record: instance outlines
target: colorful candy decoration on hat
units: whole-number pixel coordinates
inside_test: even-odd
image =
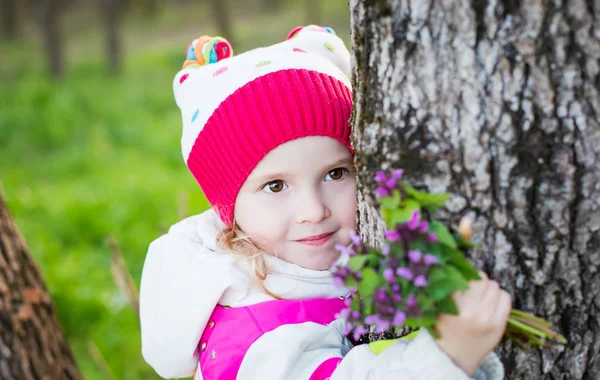
[[[233,50],[230,43],[222,37],[202,36],[199,38],[194,40],[188,47],[186,51],[186,59],[183,65],[184,68],[199,67],[218,62],[222,60],[233,56]]]
[[[324,27],[316,25],[310,25],[306,26],[299,26],[291,30],[287,37],[287,40],[291,39],[297,36],[298,32],[301,30],[314,31],[318,31],[332,34],[336,35],[335,31],[332,28],[328,27]]]

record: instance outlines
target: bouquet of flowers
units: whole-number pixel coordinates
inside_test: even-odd
[[[435,328],[437,314],[459,314],[452,296],[454,292],[467,290],[469,281],[480,279],[479,273],[465,256],[464,251],[474,247],[470,240],[470,225],[462,222],[458,234],[454,234],[442,223],[431,218],[431,214],[450,198],[449,194],[432,194],[414,189],[402,180],[403,170],[395,170],[389,173],[378,172],[375,179],[378,184],[377,195],[381,204],[382,214],[387,226],[384,245],[380,249],[368,248],[354,231],[351,235],[352,245],[335,247],[349,257],[347,264],[336,269],[335,278],[337,283],[347,287],[354,295],[346,300],[348,308],[342,312],[348,321],[348,331],[353,330],[355,340],[368,331],[365,325],[374,325],[376,331],[382,332],[394,327],[427,328],[433,336],[437,336]],[[528,343],[543,346],[553,342],[566,343],[566,338],[551,329],[550,323],[527,313],[512,309],[504,335],[523,347]]]

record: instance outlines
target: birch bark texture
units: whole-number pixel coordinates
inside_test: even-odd
[[[359,228],[369,244],[380,244],[384,227],[378,212],[373,177],[378,170],[403,168],[410,183],[434,192],[451,192],[452,198],[438,216],[454,227],[463,215],[473,219],[473,240],[484,244],[471,252],[471,259],[514,296],[514,307],[546,318],[569,339],[569,345],[523,351],[506,341],[499,350],[509,379],[600,379],[600,122],[600,0],[350,0],[355,111],[352,119],[359,188]]]
[[[0,194],[0,380],[77,380],[81,379],[77,366],[57,318],[49,295],[39,271]]]

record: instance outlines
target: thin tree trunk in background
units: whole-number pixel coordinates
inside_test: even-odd
[[[142,3],[143,11],[146,17],[151,18],[155,17],[158,13],[160,8],[160,0],[142,0]]]
[[[259,1],[259,5],[261,9],[270,12],[275,11],[281,8],[282,2],[284,1],[280,0],[257,0]]]
[[[120,71],[121,67],[121,45],[119,29],[121,7],[118,0],[101,0],[102,4],[106,38],[106,48],[109,68],[111,72],[116,73]]]
[[[64,64],[64,53],[62,35],[61,37],[59,18],[62,7],[59,0],[36,0],[37,5],[40,13],[41,31],[42,29],[44,47],[47,53],[49,64],[49,70],[51,75],[56,78],[62,77],[65,71]]]
[[[320,25],[321,20],[320,19],[320,11],[319,7],[320,1],[318,0],[305,0],[305,14],[306,24],[309,25],[313,24],[316,25]]]
[[[231,12],[230,1],[224,0],[209,0],[212,10],[220,35],[227,39],[234,48],[235,50],[235,45],[234,41],[235,37],[233,34],[231,16]]]
[[[18,17],[16,0],[0,0],[0,12],[2,15],[2,21],[3,37],[6,39],[12,39],[16,38],[17,34],[17,15]]]
[[[454,196],[440,216],[455,225],[463,214],[474,218],[474,240],[484,244],[473,251],[472,260],[514,296],[514,306],[546,318],[569,339],[568,345],[522,351],[506,341],[499,350],[509,379],[600,379],[600,112],[600,10],[596,2],[582,0],[524,1],[351,0],[355,111],[353,123],[358,165],[361,231],[371,243],[381,240],[383,225],[375,207],[373,173],[381,169],[405,168],[410,182],[436,192],[448,191]]]
[[[0,197],[0,380],[35,380],[39,379],[74,380],[82,379],[58,321],[49,295],[39,271],[28,250],[1,196]]]

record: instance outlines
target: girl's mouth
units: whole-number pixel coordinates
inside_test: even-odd
[[[329,232],[331,233],[327,233],[313,236],[298,240],[296,240],[296,242],[307,245],[315,246],[319,246],[324,244],[328,241],[329,241],[331,237],[333,234],[333,232]]]

